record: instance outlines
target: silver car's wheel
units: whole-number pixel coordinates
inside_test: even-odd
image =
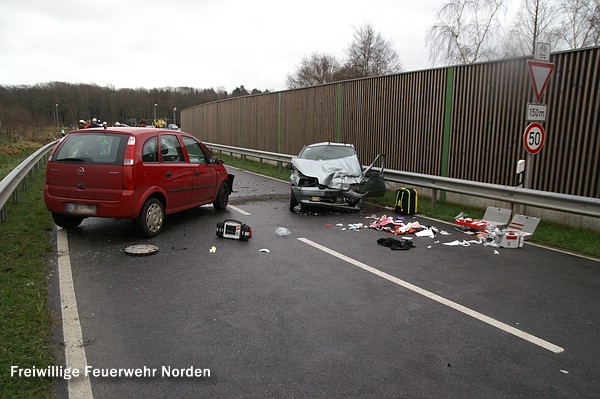
[[[157,235],[162,228],[164,221],[164,209],[162,204],[157,198],[150,198],[145,203],[140,214],[136,220],[138,229],[141,234],[146,237],[152,237]]]

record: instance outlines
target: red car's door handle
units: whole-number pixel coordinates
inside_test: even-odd
[[[169,171],[166,172],[166,177],[169,178],[172,176],[172,173]]]

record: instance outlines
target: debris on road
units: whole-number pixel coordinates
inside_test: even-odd
[[[510,248],[522,248],[525,240],[532,236],[540,221],[539,218],[516,214],[509,223],[510,218],[512,211],[508,209],[488,207],[482,219],[474,219],[462,212],[455,217],[455,224],[462,226],[466,233],[475,234],[487,245],[495,247]]]
[[[471,219],[464,213],[457,215],[456,220],[458,225],[463,229],[456,229],[468,236],[476,236],[469,239],[456,239],[442,244],[448,246],[458,246],[467,247],[471,245],[480,245],[498,248],[522,248],[524,239],[532,234],[517,229],[524,226],[530,231],[535,228],[539,219],[529,222],[530,217],[524,217],[526,223],[521,223],[523,216],[517,214],[508,227],[499,226],[498,222],[504,222],[507,217],[506,210],[499,208],[491,208],[486,214],[489,218],[485,220]],[[403,216],[372,215],[363,217],[371,220],[367,222],[349,223],[345,225],[341,223],[327,223],[326,228],[331,229],[342,228],[339,230],[357,232],[363,229],[371,229],[388,233],[399,236],[401,240],[394,240],[402,244],[395,243],[395,249],[413,249],[415,245],[409,245],[404,243],[414,237],[435,239],[432,244],[440,244],[439,236],[451,236],[452,234],[445,230],[440,230],[434,226],[422,224],[413,217],[411,221],[406,221]],[[378,244],[391,247],[391,243],[390,239],[383,238],[378,240]],[[433,245],[429,245],[425,248],[431,249]],[[493,254],[500,254],[497,250]]]
[[[230,219],[223,222],[217,223],[216,233],[217,237],[227,238],[247,241],[248,239],[252,237],[252,229],[246,224],[242,222],[235,220]]]
[[[284,227],[277,227],[274,232],[274,234],[281,237],[282,236],[287,236],[291,234],[291,231],[288,229]]]
[[[422,225],[417,221],[405,223],[403,217],[388,217],[386,214],[376,219],[369,225],[369,228],[381,231],[385,231],[396,235],[413,234],[429,229],[430,231],[422,234],[429,236],[438,232],[437,228]]]
[[[158,247],[153,245],[145,244],[138,244],[136,245],[132,245],[125,248],[125,252],[130,255],[138,256],[142,256],[151,255],[157,252],[158,251]]]
[[[378,244],[383,246],[388,247],[392,250],[408,250],[415,247],[412,241],[404,239],[400,240],[392,238],[381,238],[377,240]]]

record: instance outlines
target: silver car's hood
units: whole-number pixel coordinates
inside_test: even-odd
[[[320,184],[330,188],[346,190],[353,184],[358,184],[362,179],[362,168],[357,156],[342,158],[331,160],[320,160],[318,161],[305,159],[293,158],[292,163],[297,170],[305,176],[317,178]]]

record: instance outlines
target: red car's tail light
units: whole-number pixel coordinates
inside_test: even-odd
[[[134,136],[130,136],[128,140],[127,145],[125,150],[124,161],[124,165],[129,166],[133,166],[135,162],[135,141],[136,141]]]
[[[134,136],[129,136],[125,151],[123,165],[128,167],[123,167],[123,188],[126,190],[135,190],[134,178],[133,176],[134,172],[133,167],[135,164],[135,141],[136,141]]]

